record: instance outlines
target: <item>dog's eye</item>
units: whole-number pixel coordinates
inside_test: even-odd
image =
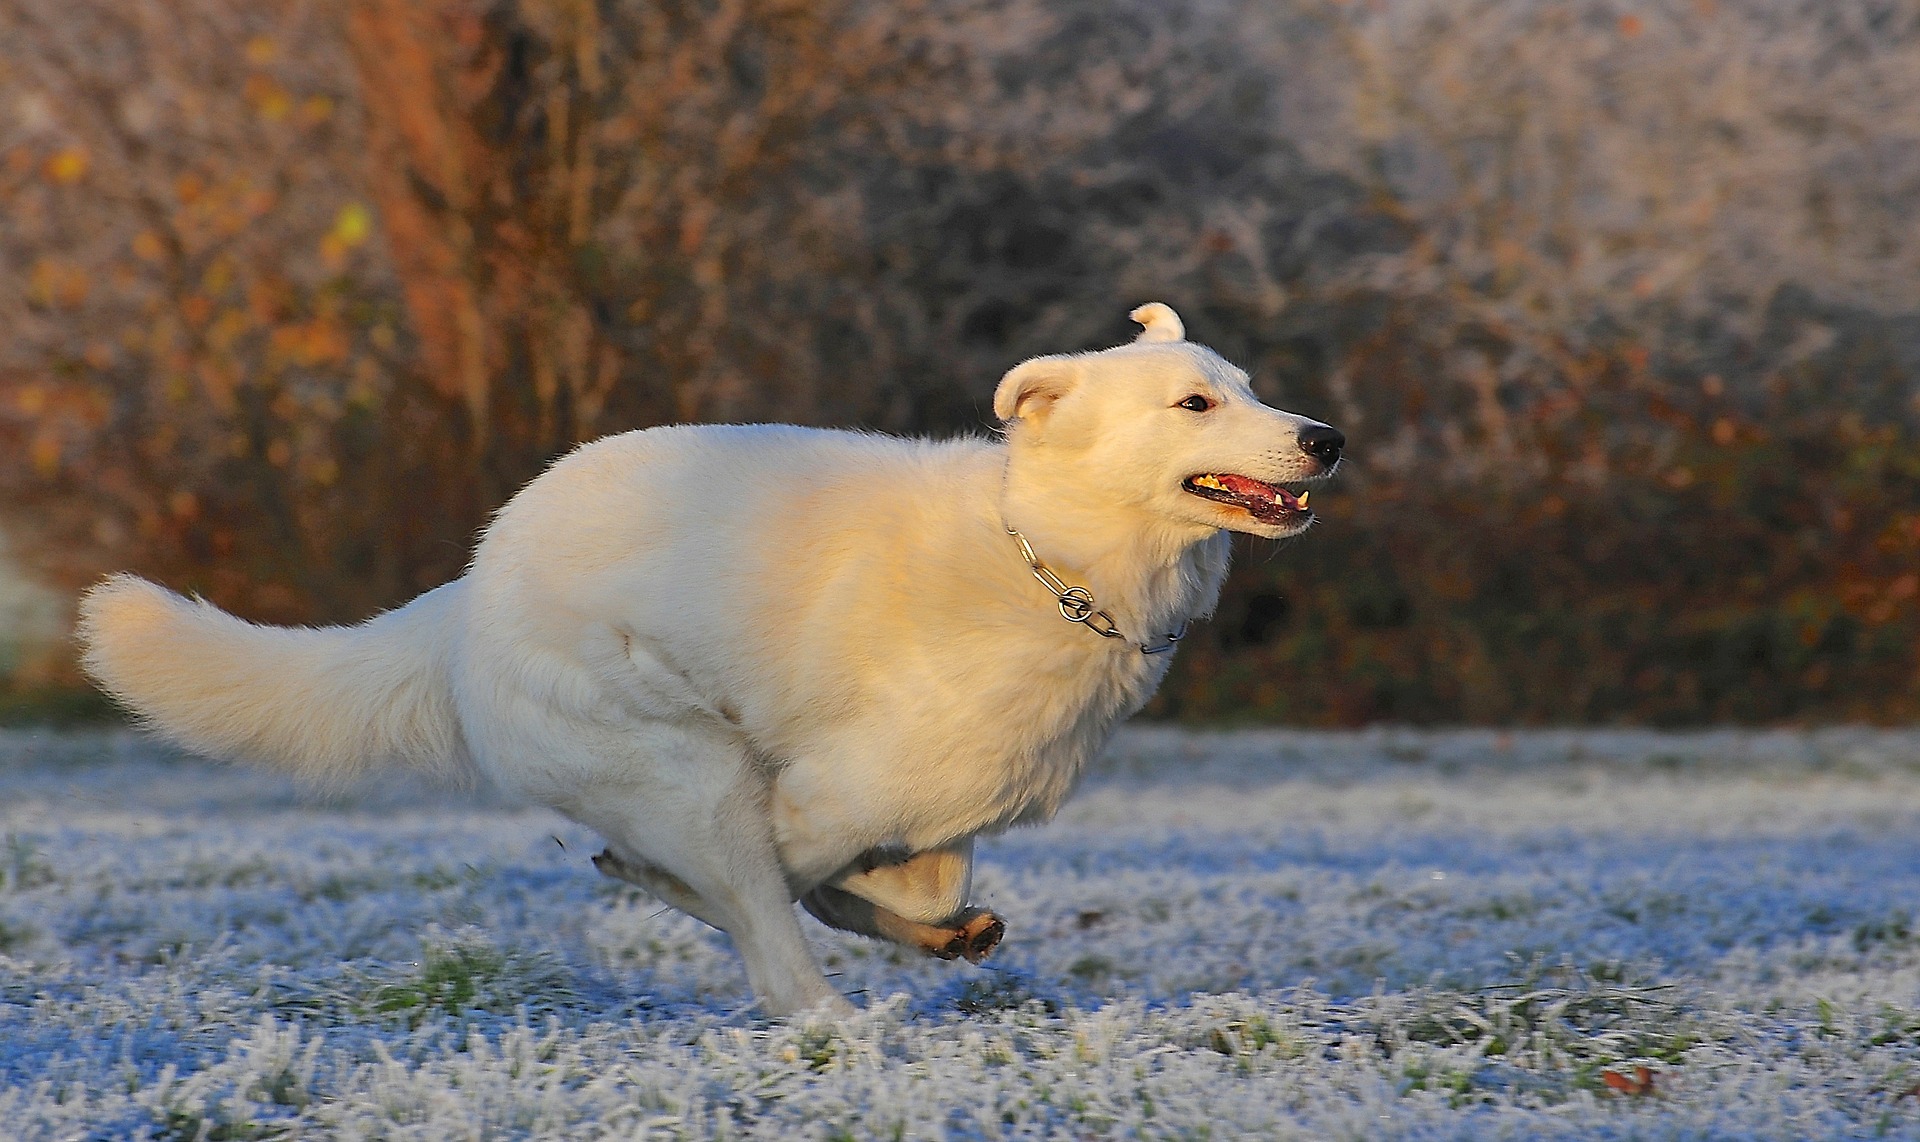
[[[1214,407],[1214,402],[1199,394],[1194,394],[1181,401],[1176,407],[1195,412],[1205,412]]]

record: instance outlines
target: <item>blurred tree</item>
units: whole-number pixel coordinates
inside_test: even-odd
[[[821,292],[851,292],[850,270],[862,261],[857,179],[890,159],[916,114],[908,104],[940,81],[931,42],[945,34],[924,5],[740,0],[611,6],[564,0],[486,6],[465,0],[358,0],[346,24],[368,110],[373,185],[427,376],[436,389],[464,403],[484,498],[499,501],[571,442],[638,424],[756,415],[813,421],[836,411],[821,384],[836,372],[805,335]],[[845,386],[856,408],[885,377]]]
[[[371,162],[368,173],[419,348],[418,366],[436,390],[461,402],[481,502],[498,502],[557,450],[603,429],[602,411],[622,371],[622,355],[600,327],[589,283],[593,230],[608,200],[598,167],[604,79],[598,10],[590,3],[489,7],[457,0],[361,0],[350,7],[346,27],[367,107]]]
[[[298,621],[374,607],[459,564],[460,556],[421,555],[444,535],[432,515],[407,507],[402,489],[444,467],[431,441],[442,417],[424,396],[396,383],[407,339],[374,238],[374,217],[343,157],[363,147],[346,58],[321,17],[305,5],[64,4],[28,2],[0,8],[0,89],[17,114],[4,129],[0,285],[0,449],[5,528],[36,567],[70,588],[113,566],[137,566],[265,617]]]

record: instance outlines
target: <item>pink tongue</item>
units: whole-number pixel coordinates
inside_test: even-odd
[[[1298,500],[1287,491],[1250,478],[1235,474],[1222,474],[1216,477],[1223,486],[1236,495],[1259,501],[1264,501],[1269,509],[1298,510],[1299,506]]]
[[[1265,483],[1235,474],[1221,474],[1217,478],[1222,485],[1237,495],[1273,499],[1275,489]]]

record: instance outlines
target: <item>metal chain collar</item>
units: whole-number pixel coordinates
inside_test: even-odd
[[[1145,655],[1171,653],[1188,632],[1190,621],[1182,623],[1178,631],[1167,634],[1165,644],[1151,646],[1126,639],[1109,613],[1096,607],[1094,596],[1087,587],[1067,584],[1039,559],[1028,540],[1017,529],[1003,523],[1007,533],[1016,539],[1023,557],[1034,577],[1056,597],[1060,613],[1069,622],[1081,625],[1105,638],[1127,641]]]

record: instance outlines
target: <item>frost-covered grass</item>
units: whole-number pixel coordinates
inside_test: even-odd
[[[124,737],[0,737],[0,1134],[10,1138],[982,1137],[1153,1138],[1920,1137],[1920,734],[1417,733],[1189,735],[1151,728],[1126,735],[1056,824],[986,843],[977,898],[1009,917],[1009,940],[986,968],[919,961],[814,926],[816,947],[867,1012],[844,1026],[776,1025],[756,1017],[726,939],[591,871],[592,837],[546,812],[388,783],[319,802],[274,779],[170,757]]]

